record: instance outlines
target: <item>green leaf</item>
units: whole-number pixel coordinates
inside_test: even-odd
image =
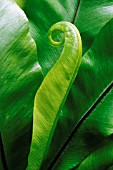
[[[41,0],[41,4],[38,0],[27,1],[23,9],[26,13],[28,18],[30,22],[30,30],[36,42],[39,56],[39,60],[44,72],[44,76],[48,72],[57,60],[62,49],[58,50],[54,49],[48,45],[47,40],[47,33],[50,26],[56,22],[64,20],[69,21],[73,21],[77,26],[80,30],[82,36],[84,52],[90,47],[94,38],[100,29],[113,15],[112,5],[113,3],[111,0],[101,0],[97,2],[94,0],[91,1],[89,0],[86,2],[85,0],[77,1],[66,1],[62,0],[54,2],[50,0],[46,1]],[[51,148],[51,152],[48,153],[48,156],[44,165],[44,169],[48,165],[68,137],[74,127],[81,118],[91,107],[98,99],[111,82],[112,78],[112,64],[111,57],[108,61],[106,58],[108,55],[112,56],[112,48],[111,31],[106,31],[108,35],[102,35],[104,39],[98,39],[98,42],[93,51],[95,54],[90,60],[90,56],[92,56],[92,48],[86,55],[83,60],[78,76],[75,86],[73,86],[65,106],[63,110],[60,115],[60,119],[53,138],[53,143]],[[6,144],[10,149],[12,153],[16,148],[13,143],[12,147]],[[24,137],[26,132],[23,127],[21,131]],[[17,119],[14,119],[13,124],[18,121],[18,116]],[[15,164],[19,161],[14,161],[16,157],[12,157],[13,159]],[[30,137],[27,141],[29,148],[30,141],[29,143]],[[30,105],[33,98],[30,101],[26,99]],[[6,128],[10,129],[12,123]],[[20,139],[15,142],[20,144]],[[12,138],[16,137],[9,133]],[[10,99],[9,99],[5,106],[9,103]],[[111,49],[107,48],[108,44]],[[28,129],[30,128],[31,124],[29,124]],[[1,119],[5,119],[4,115]],[[18,111],[20,103],[17,108]],[[107,44],[105,42],[107,38]],[[22,146],[19,147],[19,151]],[[15,28],[15,24],[12,24],[13,25]],[[74,12],[75,8],[77,10]],[[58,139],[60,135],[60,140]],[[74,17],[74,13],[76,14]],[[18,137],[18,133],[16,136]],[[2,125],[3,128],[3,122]]]
[[[36,46],[29,32],[29,26],[28,21],[24,13],[15,3],[5,0],[0,0],[0,55],[0,62],[1,60],[0,69],[0,111],[0,130],[2,138],[7,165],[9,169],[22,170],[26,168],[27,162],[27,156],[28,156],[31,137],[32,120],[33,104],[35,94],[43,79],[42,72],[40,67],[37,61],[37,55]]]
[[[89,112],[86,118],[78,125],[80,126],[76,128],[76,131],[73,136],[73,137],[69,144],[68,142],[68,147],[66,148],[65,149],[62,155],[59,159],[54,169],[62,170],[63,169],[65,170],[70,169],[76,167],[90,154],[92,155],[94,151],[98,148],[102,151],[97,155],[102,156],[101,152],[103,152],[103,150],[101,148],[101,144],[104,139],[106,139],[113,134],[113,86],[112,84],[112,89],[106,92],[107,93],[98,103],[89,115]],[[100,158],[99,160],[98,158],[98,165],[97,162],[93,162],[94,165],[96,166],[100,165],[101,166],[105,166],[104,162],[105,164],[106,158],[102,163]],[[104,154],[102,155],[109,159],[106,152],[106,154]],[[106,164],[110,165],[109,160]],[[81,169],[84,170],[85,170],[85,168]],[[113,146],[113,142],[112,140],[112,144]],[[86,163],[86,167],[88,166]],[[105,168],[101,168],[99,169],[103,169]],[[89,166],[90,168],[90,163]]]
[[[94,39],[102,27],[112,18],[113,14],[112,6],[113,2],[112,0],[99,0],[98,2],[94,0],[90,0],[84,1],[86,0],[66,1],[62,0],[54,2],[50,0],[46,1],[42,0],[41,2],[34,0],[33,1],[29,0],[24,9],[25,12],[30,22],[30,30],[36,42],[39,53],[39,61],[45,76],[57,60],[62,49],[57,49],[50,47],[47,41],[47,32],[50,26],[56,22],[64,20],[68,21],[72,21],[77,26],[80,31],[82,37],[83,45],[83,54],[88,50],[92,43]],[[90,59],[91,51],[86,54],[89,56],[84,59],[79,72],[77,81],[75,82],[75,86],[73,86],[63,109],[60,115],[60,119],[57,126],[51,147],[50,151],[46,160],[46,164],[43,166],[47,166],[61,147],[65,142],[73,129],[81,118],[90,108],[109,85],[111,81],[110,77],[112,73],[108,73],[108,67],[104,66],[106,63],[106,59],[104,59],[103,63],[101,68],[101,60],[99,64],[95,60],[91,61]],[[99,49],[106,48],[99,45]],[[98,66],[101,73],[97,70]],[[99,86],[99,88],[95,88],[95,86]],[[107,51],[105,49],[105,55]],[[107,61],[108,65],[110,63]],[[60,135],[60,140],[58,139]],[[105,73],[105,76],[102,75]]]
[[[109,140],[109,138],[101,144],[101,146],[94,152],[85,159],[77,169],[78,170],[87,170],[92,169],[93,166],[93,170],[97,170],[109,168],[107,167],[113,163],[113,135]]]
[[[76,107],[75,105],[76,111],[75,118],[79,120],[82,115],[81,121],[80,120],[70,136],[64,146],[60,151],[56,159],[51,165],[57,161],[56,169],[64,169],[62,170],[73,168],[78,165],[82,159],[95,149],[96,145],[105,137],[110,136],[113,132],[113,125],[112,121],[113,109],[113,96],[112,92],[109,93],[110,90],[113,89],[113,50],[112,46],[113,42],[113,19],[106,24],[100,32],[89,51],[83,56],[82,64],[81,64],[77,78],[75,82],[76,84],[76,93],[74,93],[74,99],[76,102]],[[104,95],[107,98],[104,102]],[[66,132],[65,124],[64,126],[64,131]],[[55,137],[53,143],[55,147]],[[56,134],[60,135],[61,131]],[[52,149],[48,154],[52,153]],[[45,163],[43,167],[47,166]],[[70,122],[74,122],[71,119]],[[60,140],[63,135],[62,133]],[[51,148],[53,148],[53,144]],[[67,123],[69,122],[64,122]],[[54,152],[52,155],[53,156]]]
[[[80,34],[74,25],[68,22],[59,22],[55,24],[50,28],[50,35],[49,35],[51,43],[54,45],[59,45],[63,42],[57,42],[52,39],[52,34],[55,30],[58,31],[62,31],[64,34],[64,47],[61,55],[59,59],[54,66],[48,73],[45,78],[37,92],[35,97],[33,117],[33,131],[32,140],[29,157],[28,165],[27,170],[36,170],[40,169],[44,156],[46,155],[51,141],[56,124],[58,120],[60,111],[65,101],[70,89],[73,82],[76,76],[81,62],[82,54],[82,47]]]
[[[95,37],[99,32],[102,27],[111,19],[113,18],[113,0],[101,0],[97,1],[93,0],[78,0],[78,9],[75,16],[74,23],[77,27],[79,30],[81,34],[83,45],[83,54],[88,50],[92,43]]]

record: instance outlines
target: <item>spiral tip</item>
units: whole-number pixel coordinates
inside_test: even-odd
[[[54,37],[53,34],[54,31],[55,36],[63,32],[64,33],[61,29],[61,28],[56,27],[56,23],[55,25],[53,25],[50,29],[48,33],[48,37],[51,44],[55,46],[59,46],[60,45],[64,42],[65,36],[66,35],[61,36],[61,40],[60,41],[56,41],[52,38]]]

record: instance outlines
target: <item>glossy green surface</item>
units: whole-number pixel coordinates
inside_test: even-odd
[[[83,58],[82,64],[78,73],[78,75],[74,85],[73,85],[67,100],[63,109],[60,114],[60,117],[54,134],[52,143],[49,151],[45,161],[43,164],[43,169],[45,170],[50,163],[54,158],[56,154],[61,147],[67,139],[72,130],[76,125],[81,118],[91,107],[99,97],[109,85],[113,79],[113,63],[112,38],[113,32],[112,21],[105,29],[97,38],[95,45],[87,52]],[[31,108],[33,108],[33,101],[36,90],[42,80],[41,76],[36,72],[36,78],[30,77],[30,73],[28,74],[29,80],[28,82],[25,75],[25,81],[19,84],[19,88],[11,83],[8,84],[5,88],[5,90],[3,86],[3,94],[0,100],[1,101],[0,105],[5,104],[0,107],[4,109],[4,114],[0,114],[0,123],[1,129],[4,124],[4,120],[6,119],[6,127],[2,133],[4,144],[6,158],[10,167],[14,166],[15,170],[21,168],[20,170],[27,165],[27,156],[30,145],[31,135],[31,115],[32,113]],[[60,0],[56,1],[48,0],[32,0],[26,1],[23,7],[23,1],[17,0],[19,4],[24,10],[27,15],[28,19],[30,23],[30,30],[36,42],[37,46],[37,52],[39,55],[38,59],[43,69],[45,75],[49,71],[56,61],[60,55],[62,49],[56,48],[51,47],[48,41],[47,37],[47,33],[51,25],[59,21],[65,20],[68,21],[72,21],[77,8],[77,1],[73,0]],[[100,29],[103,27],[106,22],[110,20],[113,16],[113,0],[98,0],[100,1],[92,0],[81,0],[76,17],[75,22],[74,22],[80,31],[82,37],[84,53],[89,48]],[[8,37],[14,33],[17,25],[13,21],[13,17],[17,19],[15,15],[19,14],[21,9],[15,7],[11,10],[7,10],[7,15],[4,20],[8,25],[9,26],[6,34],[5,35],[0,32],[1,35],[7,37],[7,33],[9,33]],[[5,72],[7,69],[3,70],[5,76],[9,77],[10,73],[12,75],[9,79],[12,81],[13,76],[17,81],[19,75],[13,71],[17,68],[17,65],[15,66],[11,58],[11,61],[6,62],[6,68],[8,67],[9,63],[13,64],[10,66],[14,68],[6,75]],[[8,4],[10,0],[4,1],[0,0],[0,17],[2,17],[4,9],[2,5],[4,3]],[[12,122],[7,116],[7,119],[5,117],[5,112],[8,112],[12,113]],[[35,61],[32,61],[33,57],[30,57],[30,59],[25,58],[27,63],[35,63]],[[21,29],[19,28],[15,37],[20,34],[19,40],[21,36],[25,37],[21,35]],[[16,47],[20,49],[18,45],[20,42],[14,45],[13,54],[14,55]],[[20,117],[16,116],[14,118],[14,112],[18,115],[18,113],[22,113]],[[3,97],[7,97],[11,93],[12,97],[7,100]],[[26,49],[23,42],[21,46],[23,51]],[[15,90],[13,94],[10,90],[9,85]],[[33,91],[30,99],[28,93],[30,93],[32,88]],[[24,113],[24,111],[24,103],[28,103]],[[68,166],[74,167],[73,161],[71,165],[67,162]],[[7,44],[2,43],[4,44],[4,49],[7,50]],[[23,26],[23,30],[26,26],[28,29],[28,24]],[[24,92],[25,91],[25,96],[20,97]],[[35,57],[36,55],[36,47],[34,47],[35,51]],[[1,42],[0,47],[2,50],[2,44]],[[13,100],[14,105],[10,104]],[[37,82],[32,84],[32,80],[33,81]],[[21,10],[21,14],[23,17],[23,13]],[[0,50],[0,54],[4,52]],[[33,85],[37,83],[37,87]],[[9,11],[12,13],[9,16]],[[15,91],[16,93],[16,101],[15,98]],[[96,136],[98,141],[99,136]],[[89,150],[90,145],[86,150]],[[66,162],[68,159],[68,153],[67,156]],[[102,107],[106,109],[105,105]],[[22,148],[26,145],[25,149]],[[22,110],[20,106],[20,105],[22,105]],[[12,108],[15,107],[14,111]],[[14,123],[19,121],[19,123]],[[14,76],[17,74],[17,77]],[[20,89],[24,89],[21,91]]]
[[[50,28],[49,38],[52,45],[59,45],[63,42],[57,42],[52,39],[52,33],[55,31],[62,31],[64,34],[64,46],[63,50],[59,59],[56,63],[48,73],[44,79],[41,85],[36,94],[35,98],[33,116],[33,129],[32,140],[29,157],[28,160],[28,165],[27,170],[39,170],[43,161],[44,157],[47,153],[56,125],[59,118],[60,110],[61,110],[64,103],[68,94],[72,84],[76,76],[81,62],[82,56],[82,46],[80,34],[74,25],[68,22],[59,22],[55,24]]]
[[[87,118],[86,116],[81,122],[82,125],[79,127],[77,127],[72,139],[63,153],[63,154],[59,159],[57,163],[56,169],[62,169],[66,170],[70,168],[68,167],[73,167],[78,165],[82,159],[84,154],[89,154],[95,146],[104,136],[108,136],[112,134],[113,132],[112,116],[113,114],[113,95],[110,95],[110,99],[106,100],[105,104],[102,104],[103,96],[101,100],[102,93],[109,87],[110,83],[113,90],[113,50],[112,46],[113,42],[113,18],[111,21],[107,23],[103,29],[100,32],[93,44],[90,50],[84,55],[77,79],[76,78],[76,83],[78,90],[75,94],[76,107],[77,105],[79,110],[75,110],[80,114],[79,108],[80,109],[81,108],[81,104],[85,106],[87,111],[84,115],[88,113],[89,114],[87,115],[92,114]],[[89,113],[88,112],[89,108],[90,105],[95,103],[96,102],[98,98],[100,98],[96,105],[93,106],[93,110],[92,108]],[[89,121],[92,116],[92,120],[88,123],[85,119]],[[109,45],[109,50],[108,48]],[[99,106],[102,105],[101,107]]]
[[[113,0],[80,0],[80,2],[77,15],[74,23],[80,31],[83,43],[83,54],[88,50],[92,43],[95,37],[103,26],[111,19],[113,18]]]
[[[101,148],[101,145],[102,141],[106,139],[113,134],[113,91],[113,87],[112,90],[108,92],[108,93],[100,102],[92,112],[82,123],[77,130],[73,138],[68,146],[68,148],[66,148],[61,157],[58,161],[56,166],[52,169],[59,170],[67,170],[78,166],[83,160],[84,163],[86,157],[93,154],[97,148]],[[91,159],[90,162],[92,167],[95,166],[95,167],[99,164],[103,166],[104,166],[105,160],[108,159],[112,159],[105,154],[103,155],[106,159],[103,158],[103,162],[102,164],[101,159],[98,158],[98,163],[97,165],[96,159],[92,164]],[[102,156],[100,151],[100,153],[98,153],[98,156]],[[81,170],[85,170],[85,164],[83,169],[82,167]],[[106,166],[108,166],[112,163],[107,162],[108,165]],[[86,166],[88,169],[88,165],[86,161]],[[111,141],[112,145],[113,143],[113,138]],[[99,168],[95,169],[98,170],[99,170]],[[90,158],[88,158],[89,161]],[[113,160],[109,160],[112,161],[113,161]],[[94,158],[95,159],[95,155]]]
[[[29,32],[29,26],[28,21],[24,13],[16,4],[6,0],[0,0],[0,59],[0,130],[3,144],[4,148],[5,156],[8,167],[9,170],[24,170],[26,166],[27,162],[27,156],[29,152],[30,141],[31,137],[32,119],[33,105],[34,97],[37,89],[41,83],[42,79],[43,79],[41,69],[37,61],[37,55],[36,46]]]
[[[29,0],[26,4],[24,10],[29,20],[30,24],[30,31],[37,45],[38,52],[39,56],[39,62],[42,68],[44,75],[48,74],[47,73],[56,62],[60,55],[63,47],[62,45],[62,48],[52,48],[48,42],[48,34],[47,34],[50,27],[57,22],[62,21],[66,21],[71,22],[73,19],[76,7],[77,7],[77,0],[70,0],[72,1],[66,0],[59,0],[55,1],[51,0],[44,1],[46,0]]]
[[[80,31],[82,37],[83,45],[83,54],[88,50],[97,34],[104,25],[108,21],[112,18],[113,14],[112,6],[113,2],[112,0],[99,0],[98,2],[95,0],[81,0],[77,11],[78,1],[71,1],[67,0],[54,1],[54,2],[50,0],[46,1],[42,0],[41,3],[37,0],[29,0],[29,3],[26,3],[24,10],[30,22],[30,30],[36,42],[39,55],[39,61],[45,75],[49,71],[56,61],[60,55],[62,49],[50,47],[50,46],[47,40],[47,33],[50,26],[56,22],[64,20],[72,22],[74,18],[74,14],[77,12],[74,23]],[[109,80],[101,83],[97,83],[101,86],[99,88],[95,88],[95,86],[93,83],[93,76],[91,72],[95,72],[94,78],[98,74],[94,67],[91,65],[89,57],[85,61],[85,67],[86,73],[84,73],[84,67],[81,66],[80,73],[78,73],[77,86],[75,81],[75,84],[72,88],[64,107],[60,115],[60,119],[54,135],[52,144],[46,160],[47,164],[52,160],[54,156],[58,151],[67,139],[72,130],[79,120],[80,120],[81,116],[85,114],[95,101],[98,98],[109,83]],[[101,80],[101,74],[97,78]],[[90,73],[88,74],[89,71],[86,71],[89,69]],[[60,140],[58,139],[60,135]],[[45,163],[44,166],[47,166]],[[89,68],[90,64],[90,70]],[[106,70],[103,71],[106,72]],[[66,125],[69,124],[69,126]]]
[[[32,35],[36,42],[38,50],[39,56],[39,62],[43,70],[44,74],[48,74],[47,73],[51,68],[59,57],[60,53],[61,55],[61,50],[50,47],[47,41],[47,33],[50,27],[55,23],[61,21],[65,21],[74,22],[74,23],[80,31],[82,37],[83,45],[83,54],[88,50],[92,43],[95,37],[103,26],[113,17],[113,9],[112,11],[113,0],[86,0],[58,0],[53,2],[52,0],[46,0],[48,1],[42,0],[30,0],[28,1],[24,0],[25,4],[24,10],[30,22],[31,31]],[[21,2],[21,0],[17,1]],[[74,16],[76,13],[76,17]],[[53,56],[54,53],[54,58]]]

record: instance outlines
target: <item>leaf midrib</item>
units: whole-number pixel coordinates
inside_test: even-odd
[[[72,22],[74,24],[77,17],[78,12],[80,5],[80,1],[82,0],[78,0],[77,6],[75,11],[74,16]]]

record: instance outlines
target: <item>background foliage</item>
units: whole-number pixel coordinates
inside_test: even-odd
[[[77,169],[77,167],[86,157],[91,155],[93,151],[100,149],[102,141],[107,148],[106,141],[112,145],[113,122],[112,120],[113,110],[113,92],[112,88],[113,76],[113,50],[112,46],[113,42],[113,15],[113,0],[102,0],[98,1],[94,0],[76,0],[60,0],[56,1],[48,0],[41,0],[17,1],[18,5],[17,5],[13,2],[9,0],[0,0],[0,38],[1,42],[0,47],[0,56],[1,60],[0,75],[1,79],[0,84],[1,89],[0,98],[0,120],[1,142],[1,159],[0,170],[5,169],[4,167],[8,166],[8,169],[23,170],[26,168],[31,138],[33,102],[36,91],[42,82],[44,77],[54,64],[60,55],[63,47],[62,45],[60,49],[52,47],[48,42],[47,33],[51,25],[59,21],[68,21],[74,23],[80,31],[83,44],[83,59],[77,78],[74,83],[68,96],[68,98],[61,112],[59,120],[56,128],[54,134],[50,149],[42,165],[42,169],[49,169],[54,166],[54,169],[69,169],[73,168]],[[113,159],[111,162],[107,161],[108,164],[96,164],[95,169],[102,169],[106,168],[113,163]],[[18,6],[19,4],[22,10]]]

